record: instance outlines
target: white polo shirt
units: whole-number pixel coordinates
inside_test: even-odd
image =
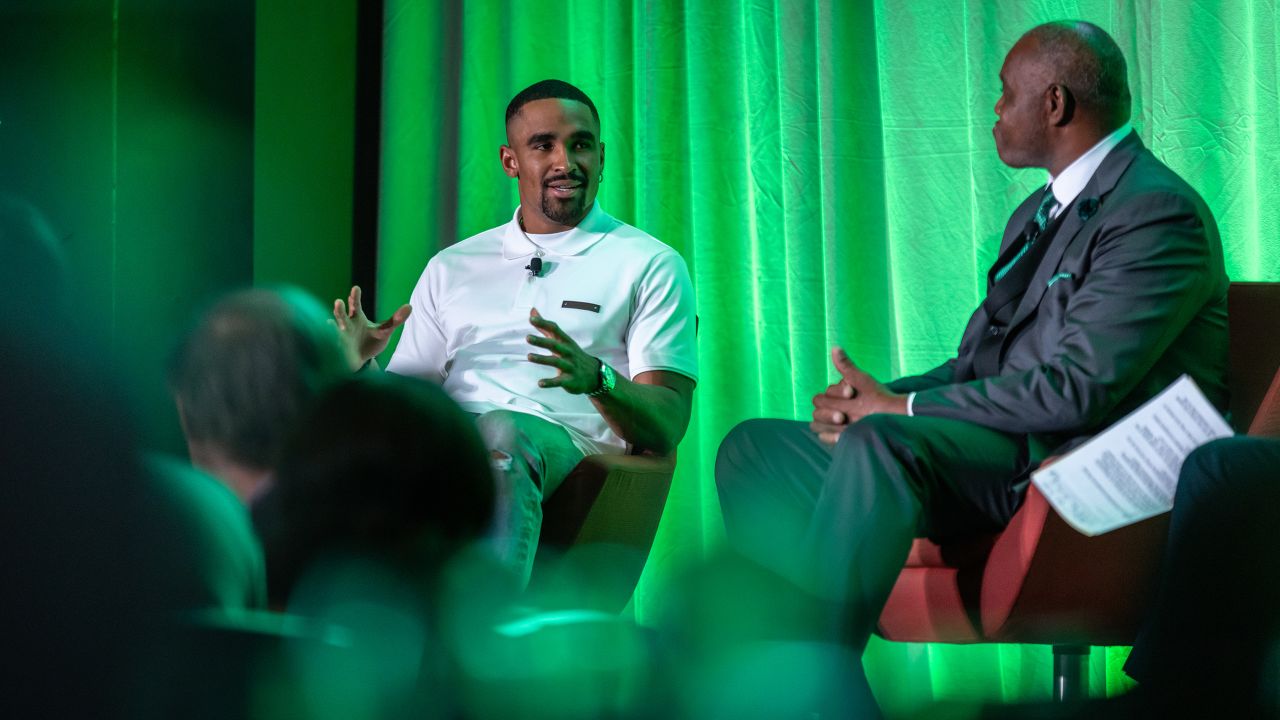
[[[430,260],[409,300],[413,310],[386,371],[439,381],[448,394],[467,411],[478,413],[499,409],[528,412],[565,426],[583,453],[625,452],[625,442],[612,431],[586,395],[573,395],[560,388],[538,388],[537,380],[555,376],[556,369],[528,362],[528,353],[548,354],[526,342],[526,335],[538,333],[528,322],[531,307],[557,324],[586,351],[629,378],[646,371],[665,370],[697,379],[696,314],[692,285],[684,259],[669,246],[603,212],[598,201],[581,223],[570,231],[548,236],[527,236],[515,219],[444,249]],[[543,259],[542,275],[534,278],[526,267],[535,255]]]

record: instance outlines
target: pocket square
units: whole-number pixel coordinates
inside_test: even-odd
[[[1060,272],[1048,279],[1046,287],[1052,287],[1059,279],[1074,279],[1075,277],[1074,273],[1064,272]]]

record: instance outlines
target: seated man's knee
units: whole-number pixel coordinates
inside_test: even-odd
[[[514,463],[534,469],[540,477],[550,469],[554,470],[570,460],[575,463],[581,459],[581,452],[575,449],[567,432],[553,422],[532,414],[507,410],[493,410],[480,415],[476,420],[480,436],[496,468],[506,470]],[[565,474],[569,468],[563,468]]]
[[[1194,449],[1186,458],[1180,471],[1179,483],[1176,492],[1176,497],[1184,503],[1198,501],[1207,495],[1216,492],[1219,486],[1228,485],[1237,488],[1243,482],[1243,478],[1237,476],[1231,467],[1238,451],[1253,439],[1238,437],[1231,437],[1212,441]]]
[[[715,478],[717,489],[723,492],[726,487],[731,487],[740,476],[740,470],[748,469],[758,466],[761,441],[776,435],[778,421],[770,419],[749,419],[740,423],[729,432],[719,446],[715,466]]]
[[[475,421],[486,448],[508,451],[522,440],[524,436],[520,421],[520,413],[506,410],[493,410],[480,415]]]
[[[1184,461],[1180,471],[1174,506],[1212,502],[1247,505],[1250,497],[1260,502],[1274,495],[1271,471],[1264,469],[1270,465],[1266,456],[1258,456],[1257,451],[1270,441],[1253,437],[1235,436],[1212,441],[1193,450]]]
[[[864,417],[856,422],[849,425],[841,434],[837,443],[837,448],[851,444],[863,445],[870,444],[892,444],[895,440],[903,438],[906,433],[905,423],[911,419],[904,415],[884,414],[873,414]]]

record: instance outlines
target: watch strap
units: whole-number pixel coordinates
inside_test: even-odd
[[[615,386],[616,382],[616,375],[614,370],[608,365],[598,358],[597,359],[599,364],[598,373],[599,384],[596,389],[587,393],[591,397],[600,397],[609,394]]]

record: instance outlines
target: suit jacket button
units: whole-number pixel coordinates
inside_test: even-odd
[[[1001,328],[994,326],[990,326],[987,331],[989,336],[994,337],[1001,335]]]

